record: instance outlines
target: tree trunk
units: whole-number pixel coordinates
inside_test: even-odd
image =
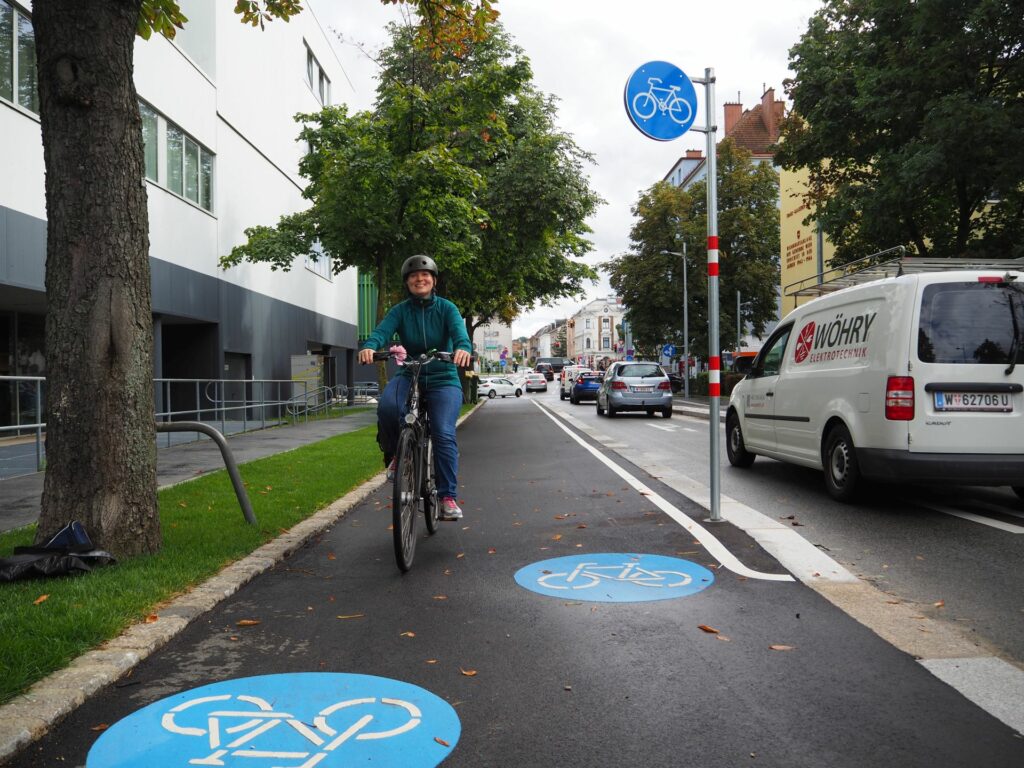
[[[47,241],[46,289],[47,293],[46,347],[48,374],[47,466],[37,541],[43,541],[70,519],[81,520],[96,544],[122,557],[158,551],[161,541],[156,495],[156,458],[153,397],[152,334],[148,225],[141,126],[133,75],[133,49],[142,0],[34,0],[33,15],[39,70],[40,113],[46,173]]]

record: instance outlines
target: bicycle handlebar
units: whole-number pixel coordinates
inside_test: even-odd
[[[434,360],[438,360],[449,363],[453,363],[453,355],[454,353],[436,350],[432,350],[417,357],[411,355],[406,358],[406,365],[416,363],[425,364]],[[383,361],[396,356],[393,353],[387,350],[373,352],[373,361]]]

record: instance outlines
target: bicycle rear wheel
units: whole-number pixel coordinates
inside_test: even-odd
[[[424,514],[427,532],[432,535],[437,531],[440,503],[437,491],[434,464],[434,452],[432,438],[427,436],[421,472],[423,477],[421,494],[423,501]]]
[[[411,568],[414,556],[416,540],[415,535],[416,514],[419,498],[418,488],[416,486],[416,467],[417,453],[414,432],[410,429],[403,429],[400,436],[396,453],[396,464],[393,482],[393,537],[396,562],[401,572],[406,572]]]

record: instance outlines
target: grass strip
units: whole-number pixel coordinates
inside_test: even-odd
[[[163,541],[159,554],[131,559],[81,576],[31,580],[0,585],[0,703],[4,703],[86,651],[113,637],[151,613],[156,606],[195,586],[380,472],[383,464],[372,426],[283,453],[243,464],[240,468],[259,526],[246,525],[225,470],[219,471],[158,492]],[[0,535],[0,556],[10,555],[14,546],[32,544],[35,525]]]

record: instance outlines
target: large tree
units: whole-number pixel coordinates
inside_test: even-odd
[[[674,342],[680,353],[683,348],[683,312],[684,300],[682,259],[668,252],[686,253],[689,348],[694,356],[705,356],[708,345],[706,245],[706,184],[700,181],[685,190],[660,181],[642,193],[632,211],[636,219],[630,234],[632,249],[602,265],[609,273],[611,285],[622,298],[636,349],[651,350],[661,343]],[[768,322],[776,319],[779,260],[778,176],[769,163],[753,164],[750,153],[726,139],[718,144],[717,159],[720,266],[719,283],[720,299],[719,313],[720,347],[731,348],[736,337],[737,321],[733,296],[740,290],[742,302],[741,322],[757,335],[762,335]]]
[[[808,199],[815,218],[837,248],[835,261],[840,264],[899,244],[919,255],[1004,257],[1024,255],[1024,145],[1020,140],[1020,127],[1024,122],[1024,7],[1018,0],[829,0],[811,19],[807,30],[790,52],[790,66],[796,76],[786,84],[795,108],[783,127],[777,160],[784,168],[809,170]]]
[[[245,261],[268,262],[273,268],[288,269],[296,256],[306,254],[317,244],[337,272],[354,266],[373,275],[378,285],[378,317],[402,293],[397,271],[402,259],[419,252],[434,255],[441,267],[440,291],[459,305],[469,331],[495,317],[509,322],[523,307],[580,292],[583,280],[597,276],[591,268],[573,259],[590,251],[585,220],[599,202],[581,168],[588,156],[554,126],[554,104],[532,86],[530,63],[497,25],[487,39],[472,43],[456,55],[431,56],[415,44],[412,30],[393,24],[391,45],[383,51],[377,101],[373,111],[351,115],[338,108],[296,118],[305,125],[300,135],[312,149],[300,167],[309,184],[303,194],[312,202],[307,210],[281,217],[275,226],[258,225],[247,230],[248,240],[222,259],[225,267]]]
[[[48,382],[47,467],[37,538],[43,542],[72,517],[83,522],[97,544],[122,556],[157,551],[161,541],[156,501],[151,308],[147,213],[141,123],[133,77],[133,53],[136,34],[149,37],[153,30],[171,37],[186,21],[175,0],[35,0],[33,5],[48,222],[46,284],[48,308],[46,326]],[[434,39],[437,55],[481,36],[494,13],[490,0],[415,0],[429,26],[424,36]],[[296,0],[238,0],[234,7],[243,22],[261,26],[272,18],[286,19],[302,9]]]

